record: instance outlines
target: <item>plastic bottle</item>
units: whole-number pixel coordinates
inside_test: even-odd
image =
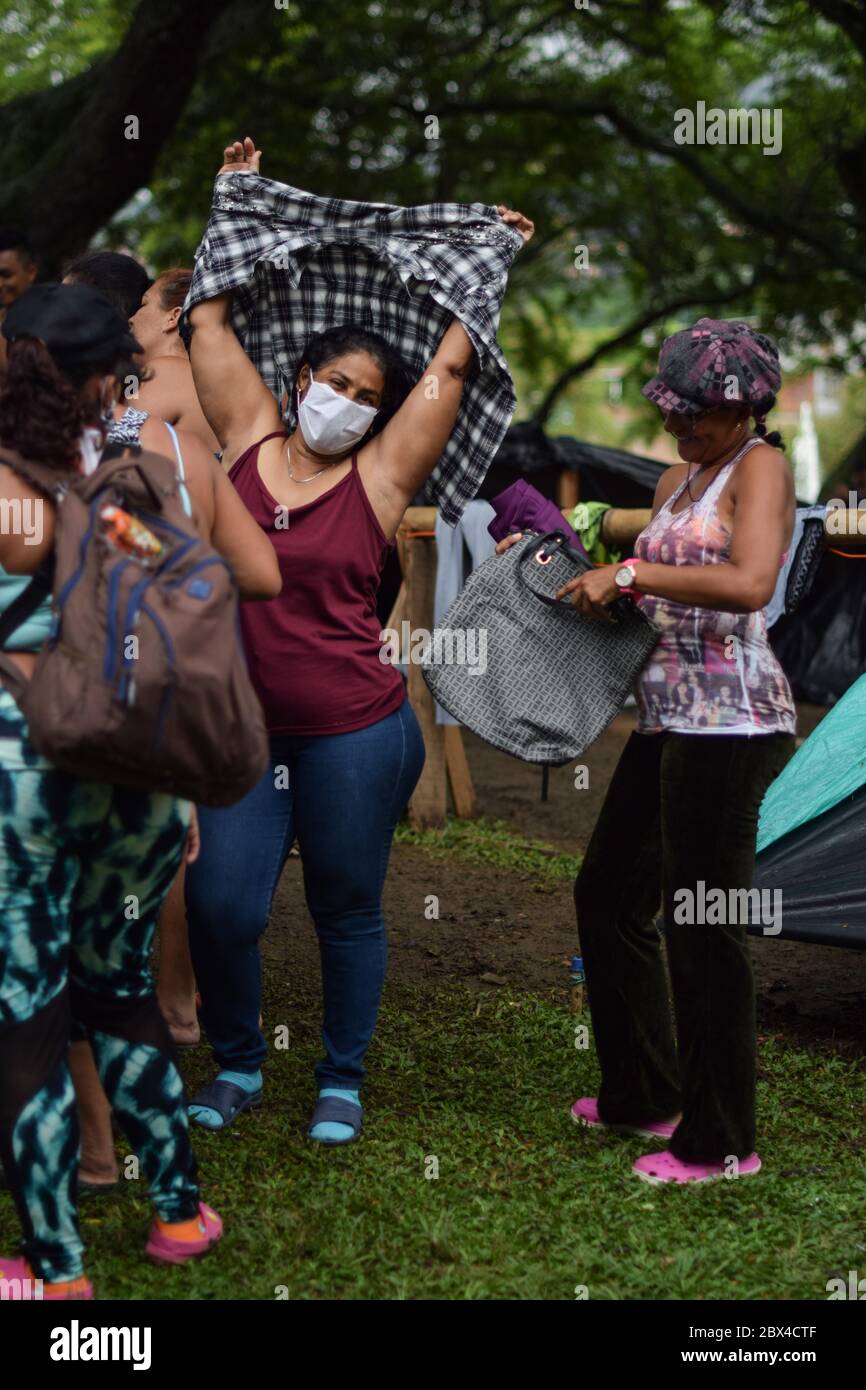
[[[583,958],[579,956],[574,956],[571,961],[570,968],[570,980],[573,987],[572,1006],[574,1011],[582,1011],[584,1006],[585,976]]]
[[[123,509],[113,505],[105,505],[100,510],[100,517],[104,524],[106,539],[120,550],[144,560],[153,559],[160,555],[163,549],[162,544],[152,531]]]

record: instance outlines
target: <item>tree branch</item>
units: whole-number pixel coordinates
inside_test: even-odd
[[[762,232],[776,241],[798,242],[810,251],[818,251],[827,264],[845,270],[857,280],[866,280],[866,266],[861,258],[847,253],[836,238],[824,238],[795,219],[790,219],[777,203],[767,207],[739,193],[733,186],[716,175],[690,148],[656,134],[630,117],[611,101],[597,98],[566,100],[552,94],[520,99],[493,96],[485,99],[448,102],[443,109],[444,114],[511,114],[520,113],[567,117],[604,118],[633,145],[668,158],[678,163],[726,210],[744,224]]]
[[[729,289],[724,292],[693,290],[686,295],[682,295],[643,313],[615,335],[599,344],[589,353],[565,369],[553,383],[533,415],[534,420],[543,425],[551,414],[558,398],[570,383],[590,370],[602,359],[618,348],[632,341],[647,329],[682,309],[699,304],[703,306],[730,302],[738,292]],[[742,287],[742,293],[754,290],[759,277],[755,276],[748,285]]]
[[[0,108],[0,131],[21,131],[23,121],[31,115],[48,138],[36,139],[29,128],[26,141],[7,147],[27,153],[35,147],[44,151],[28,168],[0,185],[0,222],[27,222],[51,273],[56,273],[63,259],[81,250],[125,201],[148,182],[163,145],[179,120],[205,52],[208,35],[231,0],[141,0],[116,54],[56,89],[22,97]],[[132,115],[138,119],[138,138],[127,138],[127,121]]]

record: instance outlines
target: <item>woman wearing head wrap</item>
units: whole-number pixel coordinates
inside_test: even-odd
[[[755,1147],[755,1027],[752,967],[746,935],[758,812],[764,792],[794,750],[795,713],[790,690],[767,641],[764,607],[770,600],[794,524],[792,471],[764,422],[780,387],[779,353],[771,340],[743,323],[705,320],[665,341],[657,375],[643,391],[658,406],[683,462],[666,470],[658,484],[652,520],[636,542],[634,559],[589,572],[565,587],[579,613],[609,620],[608,606],[625,590],[662,629],[653,664],[663,664],[669,679],[662,693],[645,671],[638,686],[639,725],[622,754],[575,886],[577,915],[602,1078],[599,1096],[576,1101],[571,1114],[579,1124],[618,1129],[666,1141],[665,1151],[638,1159],[633,1170],[648,1181],[680,1183],[755,1173],[761,1166]],[[677,1049],[669,1008],[661,943],[654,924],[660,901],[675,1005]],[[684,679],[696,692],[691,704],[679,698]]]

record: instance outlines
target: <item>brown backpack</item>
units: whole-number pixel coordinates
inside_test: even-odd
[[[269,748],[261,707],[250,681],[240,640],[237,586],[228,563],[198,533],[183,508],[175,465],[169,458],[136,447],[109,446],[92,475],[64,474],[3,449],[0,459],[57,505],[53,556],[0,618],[0,646],[51,592],[54,622],[28,682],[5,653],[0,652],[0,671],[25,715],[32,746],[59,768],[79,778],[153,792],[162,791],[208,806],[229,806],[250,791],[268,766]],[[116,529],[131,516],[161,543],[158,556],[119,549]],[[106,522],[106,507],[122,508],[120,522]]]

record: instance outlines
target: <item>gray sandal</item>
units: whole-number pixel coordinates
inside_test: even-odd
[[[190,1121],[211,1132],[220,1132],[225,1129],[244,1111],[259,1106],[262,1102],[262,1088],[250,1093],[236,1083],[215,1079],[196,1093],[189,1102],[189,1108],[198,1107],[213,1109],[222,1119],[222,1125],[215,1127],[203,1124],[194,1115],[190,1114]]]
[[[363,1110],[359,1104],[336,1097],[331,1096],[320,1098],[315,1106],[311,1120],[306,1132],[308,1137],[312,1137],[312,1131],[319,1123],[338,1123],[350,1126],[353,1132],[349,1138],[341,1140],[329,1139],[314,1139],[314,1142],[329,1146],[339,1146],[353,1142],[359,1137],[362,1129]]]

